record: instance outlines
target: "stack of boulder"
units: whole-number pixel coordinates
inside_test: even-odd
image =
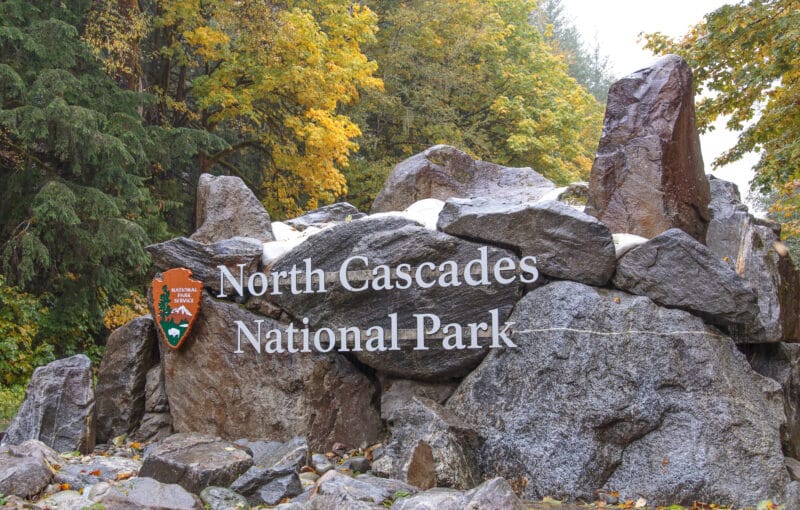
[[[589,183],[559,188],[530,168],[510,168],[475,160],[455,147],[435,146],[397,165],[367,216],[347,204],[334,204],[285,223],[273,222],[239,178],[201,176],[195,234],[148,247],[158,270],[185,267],[206,284],[199,317],[180,351],[157,340],[151,317],[138,318],[111,335],[92,398],[90,384],[70,402],[85,428],[67,448],[85,450],[121,435],[155,443],[146,451],[140,475],[199,494],[209,486],[225,486],[253,504],[287,502],[289,508],[376,508],[391,502],[394,508],[513,508],[544,497],[590,501],[603,496],[659,504],[703,501],[744,506],[770,498],[800,509],[800,483],[792,481],[800,465],[800,367],[800,280],[774,223],[751,216],[733,184],[705,175],[695,123],[690,69],[681,59],[670,55],[612,85],[601,143]],[[236,274],[289,271],[309,260],[326,273],[334,273],[351,257],[393,267],[452,261],[460,267],[483,255],[489,266],[536,256],[537,282],[491,280],[482,285],[367,289],[354,293],[333,281],[325,293],[226,293],[219,265]],[[445,324],[490,319],[514,323],[508,334],[513,347],[448,349],[434,342],[425,350],[414,349],[417,340],[401,340],[398,350],[261,354],[237,337],[236,322],[270,329],[301,328],[391,327],[389,314],[397,312],[395,328],[414,329],[414,314],[434,314]],[[59,428],[30,415],[52,403],[39,400],[46,366],[35,374],[25,404],[7,432],[4,445],[59,435]],[[336,443],[369,450],[369,462],[355,469],[328,469],[310,452],[327,451]],[[303,469],[320,477],[304,485]]]

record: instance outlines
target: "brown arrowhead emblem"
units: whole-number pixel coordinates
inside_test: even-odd
[[[155,278],[152,283],[153,308],[156,314],[156,322],[159,327],[160,335],[167,345],[174,349],[178,349],[187,338],[196,319],[200,307],[203,285],[201,281],[193,279],[191,270],[184,268],[175,268],[162,273],[162,278]]]

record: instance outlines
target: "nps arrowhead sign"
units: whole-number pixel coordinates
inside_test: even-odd
[[[192,271],[185,268],[175,268],[162,273],[162,278],[154,278],[152,285],[153,307],[157,315],[156,322],[159,327],[161,337],[170,348],[179,349],[188,336],[195,321],[199,310],[203,286],[203,282],[191,278]]]

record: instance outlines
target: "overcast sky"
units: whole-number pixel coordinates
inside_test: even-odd
[[[661,32],[674,37],[684,35],[691,26],[702,20],[704,15],[727,3],[736,3],[732,0],[673,0],[669,1],[637,0],[562,0],[565,12],[579,30],[587,44],[593,45],[596,38],[600,45],[601,52],[609,56],[616,76],[621,77],[650,64],[656,57],[641,48],[639,33]],[[715,131],[701,136],[704,160],[707,173],[711,171],[711,162],[721,153],[735,144],[737,134],[726,131],[721,122]],[[752,173],[751,169],[759,157],[752,155],[741,161],[727,166],[713,173],[718,177],[736,182],[739,186],[741,194],[746,198]]]

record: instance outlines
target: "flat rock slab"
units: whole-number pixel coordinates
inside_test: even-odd
[[[284,222],[299,231],[303,231],[309,227],[323,227],[333,223],[339,223],[363,218],[367,215],[361,212],[354,206],[346,202],[341,202],[325,206]]]
[[[343,503],[364,503],[381,506],[384,501],[393,499],[396,493],[400,491],[412,494],[416,493],[417,489],[409,485],[400,482],[383,479],[368,475],[361,475],[357,477],[352,477],[335,470],[324,474],[316,483],[312,492],[314,495],[334,497]]]
[[[298,353],[269,354],[256,352],[242,334],[242,349],[238,354],[237,320],[255,333],[260,320],[263,333],[271,329],[285,329],[287,325],[254,314],[233,303],[215,300],[204,294],[199,316],[190,337],[179,351],[169,350],[161,354],[174,429],[183,432],[196,432],[234,438],[250,437],[285,441],[299,434],[307,437],[310,447],[321,451],[337,441],[352,445],[376,443],[381,429],[379,414],[374,402],[375,386],[346,359],[338,354]]]
[[[512,510],[523,510],[527,507],[514,493],[508,482],[502,478],[495,478],[486,481],[473,489],[466,491],[457,491],[450,489],[437,488],[396,500],[390,508],[394,510],[460,510],[464,509],[477,510],[493,510],[497,509]]]
[[[190,239],[206,244],[214,243],[237,236],[254,238],[264,242],[274,241],[269,215],[257,198],[239,177],[231,176],[213,176],[209,174],[202,174],[198,182],[195,224],[197,228]]]
[[[208,486],[227,486],[252,466],[252,456],[232,443],[223,441],[213,437],[196,434],[174,434],[146,452],[139,475],[152,478],[162,483],[175,483],[193,493],[198,493]]]
[[[462,383],[445,406],[477,431],[483,441],[478,458],[483,477],[504,476],[529,501],[546,497],[592,500],[594,489],[619,490],[621,501],[646,495],[649,504],[689,504],[693,501],[710,501],[744,507],[782,494],[788,481],[780,443],[784,414],[779,384],[753,372],[732,341],[687,312],[659,307],[647,298],[589,287],[573,282],[555,282],[530,292],[517,305],[511,319],[517,321],[513,338],[519,348],[493,351]]]
[[[525,204],[517,204],[480,198],[471,200],[451,199],[447,201],[438,219],[438,229],[449,234],[469,239],[512,248],[522,257],[529,256],[536,257],[536,266],[541,273],[555,278],[566,279],[599,286],[605,285],[613,274],[616,261],[611,231],[598,220],[560,202],[551,201]]]
[[[758,329],[758,308],[755,294],[750,286],[723,261],[718,258],[707,248],[679,229],[671,229],[626,253],[619,261],[612,281],[614,286],[629,293],[647,296],[660,305],[684,309],[701,316],[711,323],[731,329],[730,333],[736,333],[735,339],[747,339],[747,331]]]
[[[179,485],[161,483],[151,478],[143,477],[126,480],[113,485],[99,484],[93,487],[89,495],[90,500],[103,505],[107,509],[132,509],[145,508],[153,510],[198,510],[203,508],[201,501],[194,495]]]
[[[157,269],[164,271],[174,268],[182,267],[192,270],[193,278],[202,281],[204,285],[216,291],[220,291],[220,265],[227,267],[234,274],[239,275],[241,270],[248,274],[257,271],[261,265],[263,250],[263,244],[257,239],[241,237],[236,237],[216,242],[212,244],[203,244],[194,240],[181,237],[146,247]]]
[[[87,462],[71,463],[64,463],[56,473],[53,482],[59,484],[68,484],[71,489],[78,490],[97,483],[115,481],[120,473],[129,477],[137,475],[143,462],[125,457],[108,456],[110,457],[91,457]]]
[[[203,503],[206,510],[245,510],[249,509],[249,505],[247,501],[244,497],[229,489],[222,487],[216,487],[212,486],[204,489],[200,494],[200,498]]]
[[[54,361],[45,366],[36,368],[26,389],[25,398],[16,415],[10,423],[0,444],[5,445],[19,444],[28,439],[37,439],[58,452],[77,451],[88,453],[94,448],[95,436],[93,423],[95,404],[95,399],[92,387],[92,371],[90,359],[84,355],[80,354],[67,358]]]
[[[399,163],[388,176],[384,186],[372,205],[371,213],[404,210],[417,201],[429,198],[435,198],[443,201],[453,197],[470,198],[479,196],[523,202],[535,201],[556,187],[553,183],[531,168],[512,168],[473,159],[463,151],[446,145],[437,145]]]
[[[133,433],[145,412],[146,393],[145,388],[148,370],[158,362],[154,321],[150,315],[134,319],[116,330],[109,336],[103,357],[99,366],[97,385],[95,389],[96,401],[96,438],[98,443],[104,443],[120,435]]]
[[[597,217],[615,233],[629,233],[651,238],[671,228],[680,228],[699,241],[704,243],[709,219],[708,205],[710,200],[709,186],[704,174],[700,143],[695,121],[694,94],[691,69],[679,56],[669,55],[660,59],[650,67],[637,71],[613,84],[609,92],[602,136],[591,172],[586,212]]]

